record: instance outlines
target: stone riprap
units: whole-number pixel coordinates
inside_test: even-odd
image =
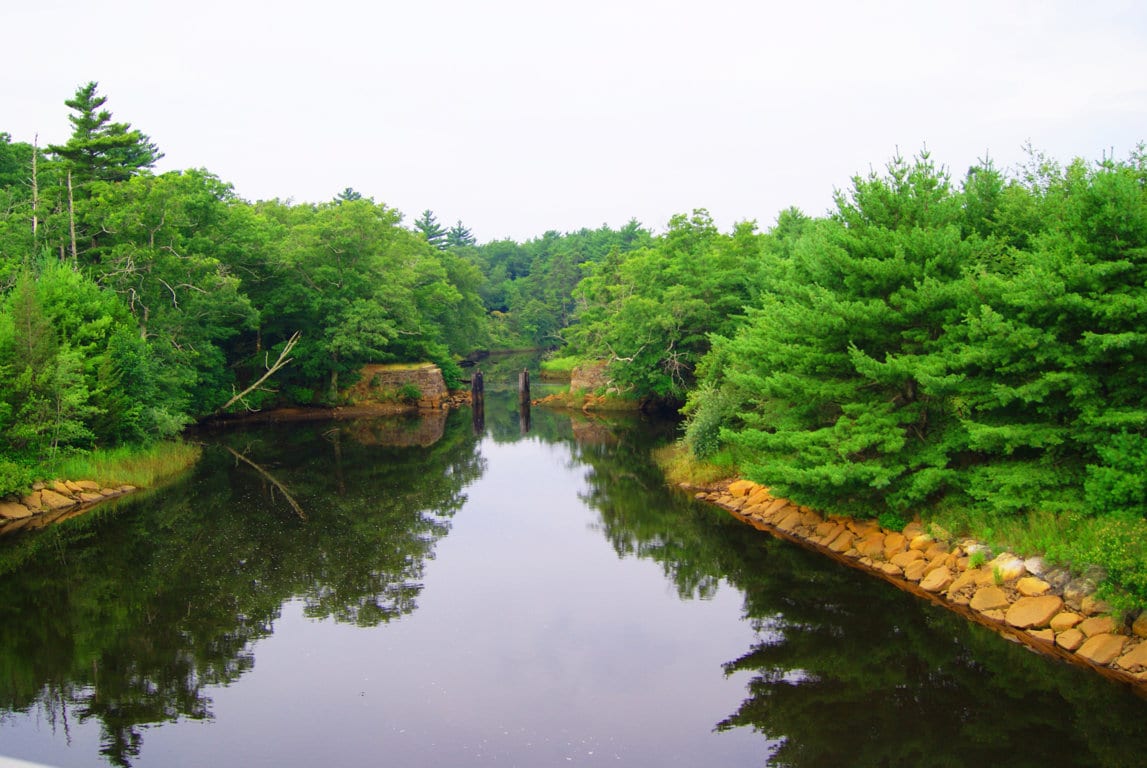
[[[109,488],[90,481],[67,481],[57,480],[48,483],[40,482],[34,484],[31,493],[24,496],[0,499],[0,533],[6,533],[25,528],[38,528],[67,518],[85,511],[92,505],[106,499],[120,496],[138,490],[135,486],[125,485]]]
[[[703,489],[682,485],[699,499],[721,506],[755,527],[822,551],[857,568],[865,569],[919,595],[927,597],[1024,642],[1039,651],[1074,661],[1147,690],[1147,612],[1132,623],[1117,622],[1107,605],[1095,597],[1096,574],[1074,578],[1065,569],[1053,568],[1039,558],[1023,559],[1006,552],[992,556],[987,546],[971,540],[955,540],[939,528],[928,530],[919,522],[911,522],[902,531],[886,531],[873,521],[826,515],[772,496],[768,489],[750,481],[739,480]]]

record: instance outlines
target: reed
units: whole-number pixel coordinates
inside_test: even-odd
[[[195,464],[202,451],[198,445],[181,441],[167,441],[144,446],[124,446],[108,449],[98,449],[89,453],[72,455],[59,458],[42,469],[50,479],[91,480],[105,486],[114,486],[128,484],[140,487],[151,487]]]

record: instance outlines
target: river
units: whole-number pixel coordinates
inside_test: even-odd
[[[1028,650],[866,575],[763,534],[664,485],[648,450],[673,436],[673,425],[640,418],[598,418],[534,408],[526,430],[512,390],[487,393],[484,424],[463,408],[437,418],[255,425],[205,434],[203,461],[183,479],[161,490],[116,502],[42,532],[0,538],[0,755],[55,766],[560,766],[569,765],[696,766],[1140,766],[1147,757],[1147,702],[1114,682]]]

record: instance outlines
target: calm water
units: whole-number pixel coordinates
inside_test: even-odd
[[[526,435],[511,393],[490,393],[479,431],[466,410],[438,419],[263,426],[210,434],[201,466],[174,488],[101,509],[43,533],[0,538],[0,755],[60,766],[466,766],[470,765],[801,766],[1141,766],[1147,753],[1147,702],[1096,676],[1038,656],[872,579],[762,534],[666,488],[646,453],[673,431],[641,420],[605,421],[535,409]],[[299,516],[270,477],[282,484],[303,509]]]

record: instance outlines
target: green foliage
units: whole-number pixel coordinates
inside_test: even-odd
[[[64,103],[74,111],[68,118],[73,127],[73,134],[64,145],[49,145],[48,150],[65,161],[66,167],[78,183],[83,184],[92,181],[123,181],[142,169],[151,167],[163,156],[147,136],[131,128],[130,124],[111,122],[111,113],[103,108],[107,100],[106,96],[97,95],[97,82],[90,82],[78,88],[74,96]]]
[[[412,383],[406,381],[400,388],[397,393],[400,400],[410,403],[418,401],[422,396],[420,389]]]
[[[0,498],[10,494],[22,493],[29,490],[37,475],[31,467],[7,457],[0,457]]]
[[[883,511],[877,518],[878,524],[886,530],[893,531],[900,531],[904,529],[908,521],[904,515],[898,512],[890,511]]]

